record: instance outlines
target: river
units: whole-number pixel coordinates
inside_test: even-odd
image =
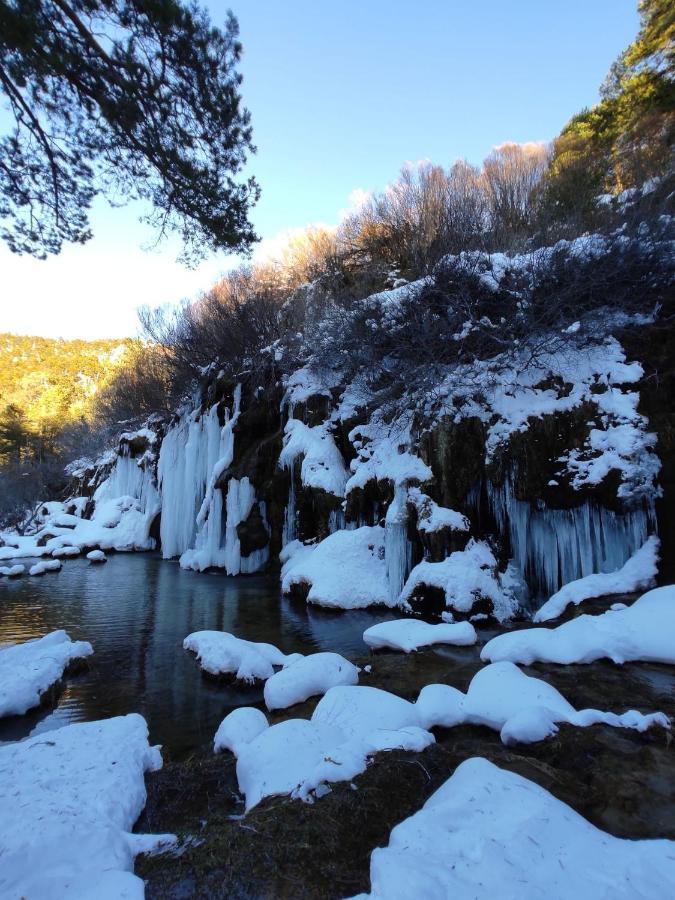
[[[262,701],[262,688],[218,683],[203,678],[193,655],[181,649],[183,640],[190,632],[205,629],[225,630],[245,639],[273,643],[285,652],[308,653],[330,649],[352,658],[364,655],[363,630],[378,621],[394,617],[387,611],[329,612],[282,599],[277,576],[248,576],[228,577],[218,572],[202,574],[181,570],[177,562],[162,560],[156,553],[111,554],[106,565],[94,565],[82,558],[66,560],[61,571],[40,577],[0,580],[0,645],[38,637],[63,627],[73,639],[89,640],[95,648],[87,672],[66,677],[55,708],[37,709],[22,717],[0,720],[0,743],[55,729],[66,724],[135,712],[146,716],[152,742],[162,744],[165,758],[178,760],[211,740],[222,718],[236,707]]]

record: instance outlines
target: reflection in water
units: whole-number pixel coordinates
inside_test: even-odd
[[[175,758],[211,741],[221,719],[236,706],[262,702],[262,688],[216,684],[203,679],[192,655],[182,650],[182,639],[193,630],[209,629],[231,631],[239,637],[276,644],[282,651],[307,653],[331,649],[353,658],[368,651],[361,639],[365,627],[394,616],[386,611],[326,612],[280,599],[278,578],[271,576],[244,576],[231,579],[219,573],[198,574],[181,570],[177,564],[152,554],[116,554],[103,566],[94,566],[82,559],[68,560],[61,572],[38,578],[0,581],[0,644],[31,639],[62,627],[74,638],[92,642],[95,652],[88,672],[67,678],[55,709],[37,710],[22,717],[0,720],[0,742],[15,740],[77,721],[98,719],[135,711],[147,717],[152,742],[163,744],[168,755]]]

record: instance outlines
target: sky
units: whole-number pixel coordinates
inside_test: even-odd
[[[550,141],[574,113],[598,100],[598,90],[613,60],[638,32],[637,0],[567,0],[562,4],[531,0],[367,0],[341,0],[340,4],[305,0],[211,0],[207,4],[215,24],[221,24],[230,5],[239,20],[244,53],[241,66],[243,102],[251,112],[257,153],[248,164],[263,192],[251,216],[264,253],[285,231],[316,223],[335,224],[359,193],[384,189],[404,163],[429,159],[446,167],[460,157],[479,164],[494,146],[505,142]],[[83,247],[66,247],[59,256],[44,261],[14,255],[0,244],[0,331],[70,338],[118,337],[137,334],[137,308],[143,304],[176,303],[207,288],[238,259],[223,254],[211,256],[193,271],[176,262],[180,244],[172,240],[151,251],[153,232],[137,220],[144,209],[137,205],[112,210],[104,200],[96,200],[92,215],[94,238]]]

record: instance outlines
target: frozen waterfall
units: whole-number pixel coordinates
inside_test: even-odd
[[[643,545],[648,536],[656,531],[654,509],[641,507],[621,514],[605,508],[590,500],[570,509],[549,508],[541,502],[536,506],[515,497],[511,481],[508,477],[501,486],[495,486],[489,479],[486,484],[488,502],[501,533],[509,538],[513,560],[524,576],[534,596],[550,596],[566,583],[590,574],[617,570]]]

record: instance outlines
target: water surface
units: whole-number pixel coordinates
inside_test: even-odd
[[[272,642],[285,652],[308,653],[331,649],[353,658],[368,653],[362,639],[363,629],[394,615],[384,610],[332,613],[281,599],[277,576],[240,576],[233,579],[218,572],[203,574],[180,570],[177,562],[163,560],[156,554],[112,554],[105,565],[93,565],[81,558],[65,561],[62,571],[40,577],[0,580],[0,644],[39,637],[61,627],[74,639],[90,640],[95,650],[87,672],[67,677],[56,708],[33,711],[24,716],[0,720],[0,743],[57,728],[67,724],[134,712],[142,713],[148,721],[151,741],[165,746],[165,756],[178,758],[211,741],[221,719],[234,707],[262,701],[262,688],[220,684],[203,678],[193,656],[182,649],[183,638],[193,631],[204,629],[226,630],[248,640]]]

